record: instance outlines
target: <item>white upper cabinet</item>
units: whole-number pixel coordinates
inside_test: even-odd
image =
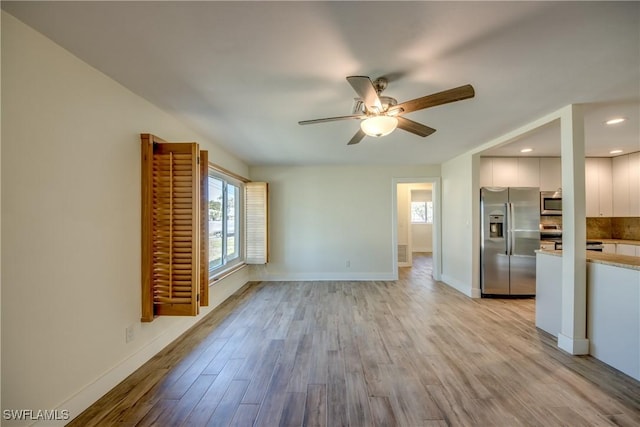
[[[540,191],[554,191],[562,187],[561,164],[561,158],[540,158],[539,163]]]
[[[612,162],[611,158],[598,158],[598,170],[599,188],[598,192],[599,198],[599,202],[600,216],[607,217],[613,216],[613,206],[612,183]]]
[[[540,159],[536,158],[518,158],[496,157],[490,158],[486,157],[480,159],[480,186],[483,187],[493,186],[498,187],[539,187],[540,183]]]
[[[594,217],[599,216],[599,203],[596,191],[592,191],[598,187],[597,164],[595,158],[585,158],[585,191],[586,213],[586,217]]]
[[[630,215],[635,217],[640,216],[640,151],[635,153],[629,154],[629,189],[630,199],[629,203]]]
[[[517,186],[518,168],[518,158],[501,158],[497,157],[492,159],[493,169],[493,186],[502,187]]]
[[[493,158],[486,158],[482,157],[480,160],[480,176],[479,183],[480,187],[489,187],[493,186]]]
[[[613,192],[613,216],[620,217],[625,217],[630,216],[635,217],[640,216],[640,152],[614,157],[612,162]]]
[[[629,195],[630,197],[629,172],[629,155],[624,155],[622,156],[614,157],[612,161],[612,167],[613,171],[612,175],[613,187],[613,215],[617,217],[624,216],[630,216]]]
[[[640,152],[610,158],[585,158],[585,168],[586,212],[588,217],[640,217]],[[562,187],[561,158],[499,157],[482,157],[480,161],[480,187],[490,186],[503,187],[515,186],[526,187],[539,187],[541,191],[554,191]]]
[[[517,186],[522,187],[540,187],[540,158],[522,158],[517,158]]]
[[[586,217],[611,217],[613,212],[612,191],[612,163],[610,158],[585,158],[585,179]]]

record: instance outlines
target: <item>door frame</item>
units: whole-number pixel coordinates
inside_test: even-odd
[[[398,194],[398,184],[427,183],[432,184],[432,189],[433,211],[434,216],[432,230],[432,242],[433,252],[432,275],[435,280],[441,280],[442,265],[441,254],[442,250],[441,245],[441,177],[416,177],[412,178],[392,178],[392,260],[394,280],[398,280],[398,262],[397,258],[398,254],[397,250],[398,240],[398,217],[397,212]]]

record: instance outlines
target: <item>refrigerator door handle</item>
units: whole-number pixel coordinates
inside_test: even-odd
[[[512,250],[511,245],[511,215],[510,204],[508,201],[505,205],[505,234],[506,232],[505,239],[505,254],[510,256]]]
[[[509,241],[508,246],[509,250],[508,251],[508,255],[513,255],[514,243],[514,230],[513,226],[515,222],[514,213],[514,207],[512,202],[507,203],[508,213],[508,239]]]

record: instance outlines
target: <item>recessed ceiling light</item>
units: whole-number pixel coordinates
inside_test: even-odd
[[[522,153],[526,153],[531,152],[534,150],[531,148],[524,148],[519,151]]]
[[[623,150],[619,149],[614,149],[616,150],[612,150],[611,149],[610,154],[618,154],[623,152]]]
[[[621,123],[625,121],[627,119],[622,117],[616,117],[618,118],[613,118],[604,122],[608,125],[612,125]]]

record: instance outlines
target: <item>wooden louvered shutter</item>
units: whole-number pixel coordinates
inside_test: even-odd
[[[143,229],[142,256],[142,321],[152,321],[155,315],[197,315],[199,310],[200,266],[200,185],[199,148],[197,143],[170,143],[148,134],[142,134],[142,225]]]
[[[209,226],[208,189],[208,171],[209,167],[207,151],[200,151],[200,180],[201,184],[200,191],[200,198],[201,202],[200,207],[201,211],[200,224],[200,244],[201,248],[200,257],[200,306],[208,306],[209,274]]]
[[[266,264],[268,261],[268,184],[265,182],[247,182],[245,185],[245,216],[246,264]]]

